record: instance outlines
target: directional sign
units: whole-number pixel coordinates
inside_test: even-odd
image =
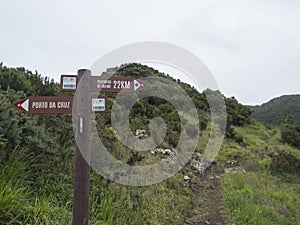
[[[73,102],[74,97],[70,96],[32,96],[27,98],[13,104],[14,106],[15,107],[29,114],[72,114]],[[106,103],[107,105],[107,102],[106,97],[97,97],[99,98],[95,98],[91,99],[92,103],[91,110],[93,112],[106,112],[107,108]]]
[[[14,102],[14,106],[19,109],[27,113],[32,114],[72,114],[73,98],[72,96],[32,96],[15,103]]]
[[[90,79],[90,90],[93,92],[134,92],[146,86],[146,84],[132,77],[113,77],[107,78],[99,76],[92,76]]]
[[[146,86],[146,84],[132,77],[124,77],[126,76],[119,77],[115,76],[104,78],[106,77],[98,76],[91,76],[90,79],[90,91],[93,92],[133,92],[137,91]],[[61,90],[64,91],[76,91],[77,87],[77,75],[61,75]]]

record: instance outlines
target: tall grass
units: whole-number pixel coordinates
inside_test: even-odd
[[[181,184],[182,176],[176,176],[165,182],[151,186],[141,187],[128,187],[112,183],[108,185],[104,183],[107,181],[92,172],[92,188],[90,202],[90,214],[91,224],[104,225],[128,225],[126,224],[135,225],[147,224],[152,225],[183,224],[183,220],[186,213],[190,210],[191,192],[187,191],[183,191],[182,187],[173,187],[172,183]]]
[[[0,165],[0,225],[32,224],[58,224],[56,225],[65,224],[70,224],[71,216],[70,206],[66,206],[60,207],[57,198],[50,196],[46,197],[42,196],[35,192],[33,177],[31,172],[32,168],[32,158],[25,150],[15,149],[6,161]],[[56,183],[57,187],[60,183]]]
[[[26,180],[29,174],[27,170],[29,164],[21,160],[21,158],[25,159],[24,151],[13,150],[15,151],[9,156],[8,160],[0,165],[0,225],[15,224],[23,224],[26,213],[27,208],[29,204],[28,200],[30,193],[26,187]]]
[[[300,220],[300,178],[294,175],[292,183],[284,181],[280,178],[272,176],[268,174],[250,173],[246,174],[238,173],[229,173],[222,176],[222,193],[224,202],[223,206],[227,216],[231,219],[232,224],[263,225],[267,224],[270,225],[298,225]]]

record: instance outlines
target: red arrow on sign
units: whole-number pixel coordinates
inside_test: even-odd
[[[21,101],[13,104],[16,108],[21,109],[23,111],[28,112],[29,108],[29,99],[25,99]]]

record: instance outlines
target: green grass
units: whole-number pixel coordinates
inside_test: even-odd
[[[131,225],[150,224],[156,225],[163,224],[183,224],[184,215],[189,211],[191,206],[190,204],[192,193],[182,187],[182,175],[177,175],[162,183],[144,187],[128,187],[112,183],[105,185],[106,181],[98,175],[92,172],[92,187],[90,203],[91,224],[95,224],[102,225],[102,224],[111,225],[117,224],[124,225],[130,224]]]
[[[28,163],[23,162],[19,159],[26,156],[21,152],[17,154],[16,149],[4,164],[0,165],[0,225],[15,224],[22,224],[23,219],[26,214],[26,209],[29,204],[27,200],[30,194],[25,185],[25,181],[29,174],[24,170],[28,167]]]
[[[33,225],[37,224],[39,225],[58,224],[56,225],[65,224],[69,224],[71,220],[71,215],[70,206],[60,206],[61,204],[59,199],[52,196],[44,197],[35,193],[35,190],[33,186],[31,170],[33,169],[31,166],[31,156],[26,153],[26,151],[16,149],[10,156],[8,160],[2,164],[0,164],[0,225],[7,225],[28,224]],[[56,183],[57,188],[60,183]]]
[[[50,225],[71,224],[72,212],[71,212],[69,207],[68,206],[64,207],[59,207],[57,203],[54,199],[37,197],[35,199],[31,198],[32,201],[29,207],[26,208],[26,217],[24,221],[24,222],[26,221],[27,222],[23,224],[27,224]]]
[[[223,206],[224,210],[231,221],[231,224],[250,225],[266,225],[264,224],[273,225],[299,225],[300,217],[300,178],[293,175],[292,182],[288,182],[281,179],[267,174],[255,173],[239,174],[241,173],[229,173],[222,176],[222,194],[224,203]]]
[[[282,144],[279,128],[268,128],[263,126],[258,123],[254,123],[243,127],[236,127],[235,130],[243,136],[244,146],[229,140],[225,141],[219,154],[217,159],[220,164],[226,167],[232,167],[241,166],[240,170],[245,169],[247,173],[232,172],[223,175],[221,188],[223,200],[223,209],[231,224],[250,225],[300,225],[300,179],[299,175],[300,161],[300,151],[287,145]],[[226,160],[232,161],[235,165],[225,165]]]

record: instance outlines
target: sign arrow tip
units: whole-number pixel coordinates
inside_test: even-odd
[[[24,100],[17,102],[13,104],[15,107],[24,111],[28,112],[29,106],[29,99],[24,99]]]
[[[146,84],[138,80],[134,80],[134,91],[136,91],[146,86]]]

